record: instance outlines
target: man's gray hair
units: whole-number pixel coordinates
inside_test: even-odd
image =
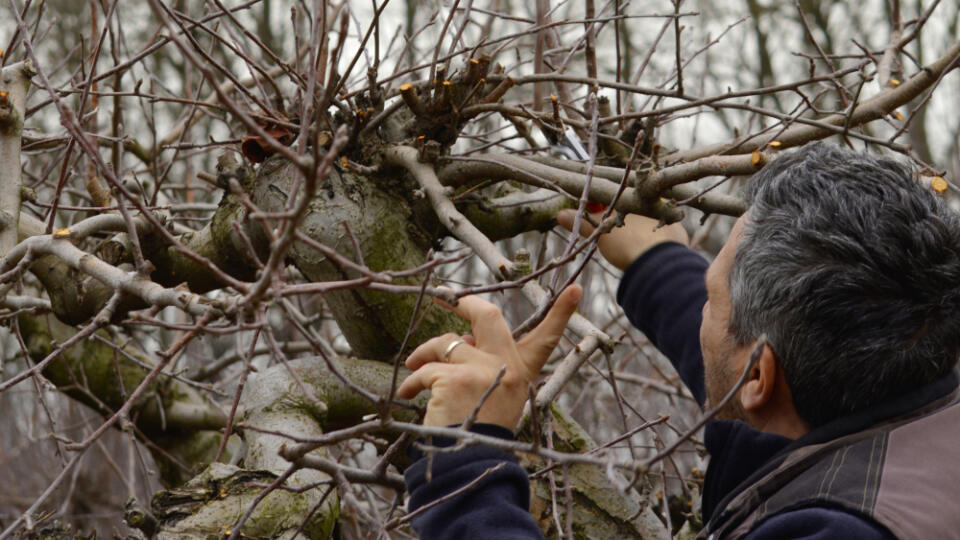
[[[895,160],[871,156],[818,142],[778,158],[752,178],[748,196],[749,212],[730,276],[731,331],[738,344],[748,343],[765,333],[781,364],[798,414],[811,428],[912,391],[947,374],[955,366],[960,348],[960,219],[928,188],[916,180],[911,168]]]

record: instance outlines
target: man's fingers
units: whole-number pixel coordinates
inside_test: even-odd
[[[572,230],[576,214],[576,211],[571,209],[564,209],[559,212],[556,217],[558,224],[570,231]],[[583,236],[588,236],[594,231],[595,227],[588,222],[588,220],[582,218],[580,224],[580,234]]]
[[[426,364],[433,362],[442,362],[453,363],[456,349],[464,345],[472,345],[473,338],[467,336],[463,337],[454,333],[447,333],[442,335],[432,338],[423,343],[410,354],[405,361],[406,367],[412,370],[416,370]],[[462,345],[459,345],[448,351],[452,344],[458,341],[462,341]]]
[[[431,389],[434,384],[444,371],[452,368],[452,366],[435,362],[426,365],[410,374],[401,384],[397,389],[396,396],[402,399],[411,399],[415,397],[423,391]]]
[[[455,307],[438,300],[445,307],[471,323],[472,330],[476,345],[480,349],[493,354],[502,351],[504,346],[513,343],[512,334],[500,310],[493,304],[476,296],[466,296],[459,299],[458,303]]]
[[[575,311],[582,294],[582,288],[576,283],[567,287],[559,296],[541,323],[519,341],[518,347],[525,362],[533,362],[526,366],[537,374],[562,335],[570,318]]]

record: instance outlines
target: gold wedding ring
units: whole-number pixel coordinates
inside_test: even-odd
[[[449,362],[449,357],[454,349],[458,346],[466,342],[464,339],[461,338],[454,341],[447,346],[443,353],[443,359],[445,362]]]

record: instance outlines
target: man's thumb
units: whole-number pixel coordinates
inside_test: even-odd
[[[582,288],[577,284],[573,284],[565,289],[559,296],[540,324],[518,342],[518,347],[523,352],[528,365],[534,372],[538,372],[558,342],[570,318],[576,310],[577,305],[582,295]]]

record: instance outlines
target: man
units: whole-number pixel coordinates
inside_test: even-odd
[[[685,233],[676,227],[651,231],[652,221],[630,215],[626,225],[600,238],[600,253],[625,272],[616,298],[632,321],[670,360],[701,405],[716,404],[733,389],[735,394],[705,429],[704,440],[711,457],[703,489],[704,537],[764,539],[891,538],[960,538],[960,514],[953,507],[960,484],[960,468],[952,461],[960,440],[956,362],[960,344],[960,220],[902,164],[819,143],[780,157],[750,180],[748,212],[737,221],[725,246],[710,266],[685,246]],[[422,345],[407,362],[415,372],[403,383],[401,394],[409,397],[426,388],[434,389],[425,423],[444,426],[461,422],[473,405],[450,406],[457,394],[476,402],[503,364],[516,380],[533,380],[580,290],[565,291],[533,339],[535,348],[523,342],[499,361],[486,356],[510,347],[502,318],[482,300],[465,298],[455,310],[473,322],[475,339],[456,346],[456,336],[441,336]],[[423,459],[406,472],[412,511],[476,479],[493,464],[510,463],[477,483],[476,489],[423,511],[413,522],[424,538],[535,538],[540,532],[520,515],[527,505],[523,471],[504,453],[477,447],[435,457],[432,481],[426,481]],[[509,438],[522,403],[518,393],[512,400],[488,401],[481,411],[486,432]],[[484,521],[508,508],[515,513],[488,529]],[[465,371],[482,362],[490,366],[477,380]],[[495,345],[485,326],[502,326]],[[559,221],[569,227],[571,215],[561,215]]]

